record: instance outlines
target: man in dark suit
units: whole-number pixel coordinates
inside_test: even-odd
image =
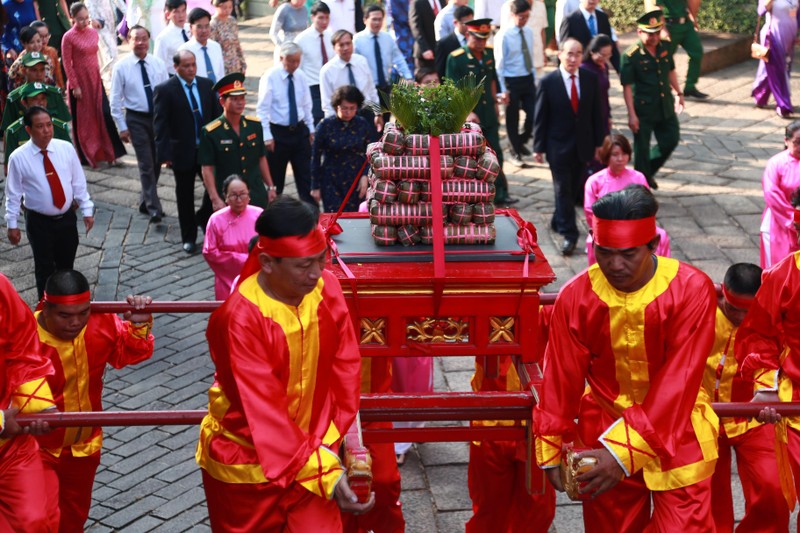
[[[456,8],[453,12],[455,31],[437,42],[435,52],[435,68],[442,80],[445,76],[447,59],[450,53],[466,45],[466,40],[467,28],[466,23],[474,19],[474,12],[471,7],[464,5]]]
[[[545,153],[551,170],[555,195],[555,209],[551,222],[551,229],[563,235],[564,240],[560,247],[562,255],[571,255],[577,243],[578,231],[576,223],[575,205],[583,205],[586,163],[594,158],[603,141],[603,128],[598,81],[593,73],[579,68],[583,50],[581,44],[572,37],[560,43],[559,59],[561,63],[559,69],[543,77],[537,90],[534,126],[534,149],[536,163],[543,163]]]
[[[440,0],[414,0],[410,3],[409,12],[409,19],[411,31],[414,38],[413,54],[415,59],[416,68],[428,67],[429,68],[435,68],[434,58],[435,56],[434,52],[436,43],[434,24],[435,17],[445,4]]]
[[[559,31],[559,41],[562,42],[571,37],[579,41],[585,50],[592,38],[598,34],[604,34],[613,38],[610,22],[607,14],[597,8],[598,0],[581,0],[579,8],[566,16],[562,21]],[[620,62],[620,54],[615,40],[612,49],[611,65],[619,74]]]
[[[194,253],[197,249],[196,241],[198,224],[195,217],[195,177],[201,174],[197,156],[197,149],[201,128],[221,113],[221,107],[212,89],[213,85],[209,79],[196,76],[197,67],[195,55],[187,49],[176,53],[173,58],[176,75],[154,88],[154,126],[156,138],[156,148],[159,162],[172,168],[175,179],[175,190],[183,249],[188,253]]]

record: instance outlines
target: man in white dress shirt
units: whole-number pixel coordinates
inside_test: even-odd
[[[85,176],[76,151],[71,143],[53,138],[54,133],[52,120],[48,110],[35,105],[25,112],[24,123],[30,139],[10,156],[6,187],[6,211],[7,235],[10,242],[15,245],[20,244],[21,234],[18,225],[21,204],[24,204],[27,236],[32,248],[38,296],[42,298],[47,278],[57,270],[72,269],[78,244],[77,218],[72,206],[75,201],[83,216],[84,226],[87,233],[92,227],[94,206],[88,193]]]
[[[150,38],[148,30],[141,26],[133,26],[130,31],[129,36],[133,46],[131,53],[117,62],[113,69],[111,92],[109,99],[111,113],[122,141],[133,145],[137,160],[142,188],[139,209],[141,213],[149,215],[152,223],[159,223],[163,214],[163,210],[157,194],[157,184],[160,173],[160,166],[157,162],[155,141],[153,93],[155,86],[167,80],[168,76],[166,68],[161,60],[148,53]]]
[[[457,7],[461,6],[468,5],[468,0],[449,0],[448,4],[436,15],[434,22],[434,30],[437,43],[442,39],[446,37],[455,31],[455,23],[454,12]]]
[[[257,108],[257,115],[262,125],[264,142],[267,152],[267,159],[273,183],[277,188],[277,194],[281,195],[284,187],[287,164],[291,163],[298,194],[301,200],[317,205],[310,194],[310,175],[311,145],[313,141],[313,123],[311,95],[305,75],[299,68],[302,57],[302,51],[298,45],[290,42],[282,45],[280,49],[280,64],[273,67],[260,78]]]
[[[333,116],[335,112],[331,103],[333,92],[340,87],[348,85],[353,85],[361,91],[365,98],[365,102],[380,103],[375,83],[368,62],[363,56],[353,53],[354,48],[352,34],[345,30],[340,30],[334,33],[332,40],[336,56],[323,66],[320,72],[320,88],[323,111],[326,117]],[[370,110],[363,108],[360,113],[371,122],[374,122],[377,132],[382,131],[383,121],[380,114],[374,115]],[[373,135],[377,141],[377,134]]]
[[[190,12],[188,17],[192,35],[189,41],[179,46],[178,50],[188,50],[195,54],[197,65],[197,76],[209,78],[214,84],[225,75],[223,54],[220,44],[210,38],[211,32],[211,16],[209,12],[201,8],[194,8]]]
[[[329,0],[325,2],[330,10],[330,30],[334,33],[340,30],[345,30],[353,34],[356,32],[356,2],[361,0]]]
[[[492,19],[492,25],[496,30],[501,24],[501,14],[502,6],[505,0],[475,0],[474,7],[475,18],[478,19],[488,18]]]
[[[192,31],[186,26],[187,14],[187,5],[186,0],[167,0],[166,5],[166,14],[169,22],[165,28],[156,36],[155,40],[154,55],[160,59],[167,67],[168,72],[171,77],[176,74],[173,62],[173,58],[179,47],[188,41]]]
[[[402,78],[413,82],[413,76],[402,53],[392,37],[388,32],[382,31],[385,15],[383,8],[377,4],[372,4],[366,8],[364,17],[365,29],[354,36],[355,53],[366,58],[378,91],[385,95],[390,95],[392,87],[392,68],[396,70]],[[383,118],[384,122],[389,119],[389,113],[384,113]]]
[[[294,41],[302,50],[302,59],[300,68],[304,74],[310,89],[312,100],[312,112],[315,126],[321,121],[324,116],[322,109],[320,90],[320,71],[323,65],[335,55],[332,42],[332,32],[329,28],[330,10],[325,2],[316,2],[310,9],[312,25],[297,36]]]

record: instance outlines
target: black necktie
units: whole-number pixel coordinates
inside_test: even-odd
[[[295,127],[298,122],[298,115],[296,101],[295,90],[293,80],[293,74],[288,74],[288,89],[289,111],[289,127]]]
[[[348,70],[349,81],[350,85],[355,86],[356,86],[356,81],[353,73],[351,64],[347,62],[346,66]]]
[[[188,42],[189,39],[185,29],[181,29],[182,39],[183,37],[184,42]]]
[[[153,113],[153,93],[150,82],[149,77],[146,70],[145,63],[145,59],[140,59],[139,62],[141,71],[142,81],[144,86],[148,107],[148,113]]]
[[[376,62],[377,69],[378,73],[378,87],[386,87],[386,81],[380,47],[379,42],[378,36],[377,34],[373,36],[374,42],[374,51]]]
[[[200,142],[199,141],[201,129],[203,124],[203,120],[202,113],[200,109],[197,101],[194,96],[193,89],[194,83],[186,84],[189,94],[191,106],[195,124],[196,136],[196,141]]]

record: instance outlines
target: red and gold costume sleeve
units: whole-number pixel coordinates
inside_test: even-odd
[[[755,390],[779,390],[779,370],[783,371],[794,383],[800,383],[800,323],[800,252],[795,252],[782,260],[772,268],[764,272],[761,286],[745,319],[739,329],[735,349],[736,356],[743,379],[752,380]]]
[[[652,490],[666,490],[688,485],[712,475],[716,457],[717,419],[710,407],[707,396],[700,389],[705,364],[713,343],[715,294],[712,282],[702,272],[672,259],[659,257],[655,275],[644,287],[632,293],[622,293],[613,288],[596,265],[576,277],[564,287],[554,307],[544,365],[544,379],[541,398],[534,415],[538,462],[543,467],[557,466],[562,442],[578,441],[588,447],[603,446],[611,452],[628,476],[644,468],[646,485]],[[583,394],[586,380],[590,390]],[[578,416],[578,428],[572,422]]]
[[[34,413],[54,406],[50,389],[45,377],[53,373],[52,365],[38,353],[36,341],[36,325],[34,317],[6,277],[0,274],[0,411],[13,406],[26,413]],[[7,441],[0,439],[0,444]]]
[[[51,334],[38,324],[39,351],[52,362],[55,372],[47,379],[59,411],[70,412],[102,411],[103,378],[107,364],[117,368],[141,362],[153,356],[154,339],[147,326],[136,326],[112,314],[95,314],[90,316],[85,328],[73,340],[63,340]],[[41,447],[58,457],[63,447],[70,447],[73,456],[79,457],[88,456],[100,450],[102,446],[102,429],[98,427],[77,427],[73,428],[60,428],[37,438]]]
[[[221,308],[212,314],[207,332],[211,355],[216,367],[216,382],[210,391],[209,413],[202,423],[197,459],[201,467],[218,480],[231,483],[275,483],[283,488],[296,481],[315,494],[330,498],[343,471],[337,455],[331,449],[337,445],[341,435],[353,422],[358,408],[360,381],[360,357],[354,330],[339,284],[330,273],[324,272],[315,289],[295,308],[270,299],[259,286],[256,274],[245,280]]]

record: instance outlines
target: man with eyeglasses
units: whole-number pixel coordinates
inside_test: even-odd
[[[310,194],[310,171],[311,151],[314,135],[314,122],[312,110],[312,96],[305,74],[299,68],[303,54],[302,49],[294,42],[283,43],[280,49],[280,64],[265,72],[260,81],[257,114],[261,122],[268,163],[273,181],[276,186],[278,195],[283,194],[287,165],[291,164],[298,196],[302,200],[317,205]]]
[[[175,53],[173,60],[176,75],[156,87],[154,91],[154,126],[156,138],[156,147],[159,163],[173,169],[175,180],[175,191],[183,250],[191,255],[197,251],[196,241],[198,224],[195,214],[195,180],[201,173],[197,155],[201,129],[213,117],[218,117],[222,109],[214,94],[212,82],[206,78],[196,76],[197,66],[195,55],[186,49]]]

